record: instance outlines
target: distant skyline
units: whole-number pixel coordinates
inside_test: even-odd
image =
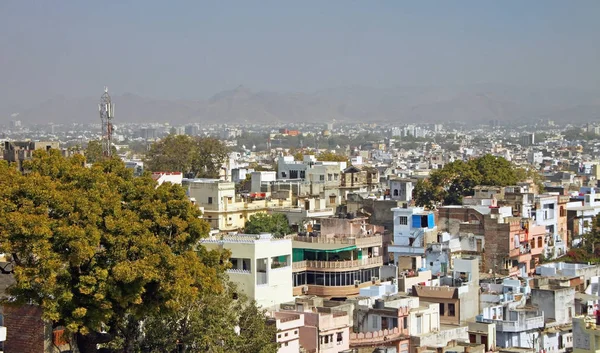
[[[541,87],[573,87],[598,90],[600,86],[600,20],[600,1],[412,1],[110,1],[95,2],[70,0],[53,1],[5,0],[0,6],[0,105],[26,106],[60,95],[71,97],[100,96],[105,85],[115,94],[130,92],[146,97],[174,99],[205,99],[215,93],[242,85],[258,90],[311,92],[334,87],[357,85],[375,87],[413,86],[449,86],[492,83]]]

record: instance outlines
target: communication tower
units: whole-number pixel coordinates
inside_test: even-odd
[[[112,120],[114,117],[114,105],[111,101],[111,97],[108,93],[108,89],[106,86],[104,89],[104,93],[101,97],[101,101],[99,105],[99,111],[102,124],[102,138],[101,142],[102,146],[102,152],[104,157],[111,157],[112,138],[113,128]]]

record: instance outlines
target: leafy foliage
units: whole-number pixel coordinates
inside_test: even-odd
[[[276,327],[267,323],[264,312],[258,308],[243,295],[238,295],[236,288],[232,285],[220,296],[206,296],[193,301],[182,303],[180,311],[164,314],[152,315],[144,322],[145,336],[141,345],[142,351],[150,353],[211,352],[273,353],[277,351],[277,346],[274,339],[276,334]],[[236,330],[240,333],[235,334]]]
[[[464,196],[472,196],[474,193],[474,187],[478,185],[495,186],[502,186],[513,185],[520,181],[520,177],[526,176],[526,174],[522,174],[514,165],[505,159],[500,157],[496,157],[488,154],[479,158],[470,160],[466,162],[458,161],[446,164],[443,168],[432,172],[428,180],[420,181],[416,184],[413,193],[413,198],[418,206],[422,206],[433,208],[438,204],[462,204],[462,200]]]
[[[348,157],[343,155],[328,151],[320,152],[317,156],[317,160],[320,161],[342,162],[348,162]]]
[[[201,212],[187,200],[182,187],[166,183],[158,187],[149,176],[135,178],[119,159],[104,160],[89,168],[84,167],[84,156],[77,155],[68,159],[61,156],[59,151],[36,151],[33,159],[26,162],[27,175],[23,175],[6,163],[0,163],[0,251],[9,255],[13,264],[16,284],[9,289],[17,304],[34,303],[43,308],[43,318],[65,328],[75,336],[81,353],[96,352],[96,344],[110,342],[120,335],[126,347],[133,347],[132,341],[139,335],[129,327],[151,313],[178,311],[185,300],[194,300],[198,295],[209,296],[223,292],[224,253],[195,248],[197,241],[208,234],[209,225],[199,218]]]
[[[101,141],[97,140],[89,141],[85,151],[86,163],[95,163],[101,161],[103,157],[103,154]],[[113,146],[111,146],[111,151],[113,155],[117,155],[117,149]]]
[[[600,214],[594,218],[591,232],[583,235],[581,246],[577,248],[574,247],[569,250],[566,255],[558,259],[561,261],[576,263],[583,263],[587,262],[596,263],[600,263]]]
[[[222,164],[228,156],[229,150],[222,142],[215,138],[205,137],[192,137],[185,135],[169,135],[164,139],[152,144],[146,156],[146,161],[148,169],[152,171],[164,171],[181,172],[192,177],[213,178],[218,178]]]
[[[274,236],[283,236],[292,232],[287,218],[284,214],[278,213],[271,214],[263,213],[257,213],[259,214],[252,215],[246,223],[245,229],[245,233],[250,234],[270,233]]]

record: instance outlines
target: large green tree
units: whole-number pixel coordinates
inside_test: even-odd
[[[430,175],[428,180],[421,181],[416,184],[413,193],[413,198],[418,206],[422,206],[433,208],[440,204],[462,204],[463,197],[474,195],[474,187],[478,185],[495,186],[502,186],[513,185],[522,180],[519,178],[530,175],[522,171],[510,162],[501,157],[496,157],[488,154],[484,156],[464,162],[465,161],[457,161],[446,164],[442,169],[434,170]]]
[[[259,214],[252,215],[246,223],[244,233],[251,234],[270,233],[277,237],[279,237],[292,233],[287,217],[283,214],[279,213],[270,214],[264,213],[257,213]]]
[[[148,169],[152,171],[162,171],[181,172],[192,177],[213,178],[218,178],[223,163],[228,156],[229,150],[222,142],[217,139],[208,137],[192,137],[185,135],[169,135],[165,138],[152,144],[146,155],[145,161]]]
[[[278,350],[275,341],[276,327],[265,320],[265,313],[243,295],[239,294],[235,286],[231,285],[221,296],[207,296],[182,303],[180,311],[151,315],[144,323],[144,337],[141,346],[143,352],[154,353],[193,353],[216,352],[263,353],[274,353]]]
[[[225,270],[225,253],[196,248],[197,241],[208,234],[209,225],[201,219],[199,210],[188,201],[181,187],[166,182],[158,188],[150,176],[136,177],[117,159],[104,160],[86,169],[83,156],[77,155],[67,159],[61,156],[59,151],[36,151],[33,159],[25,163],[28,173],[24,175],[3,161],[0,165],[0,252],[7,254],[12,264],[11,271],[16,281],[8,290],[15,300],[13,304],[35,303],[43,309],[43,318],[58,326],[67,328],[82,353],[97,352],[97,344],[107,344],[119,337],[124,353],[135,352],[139,332],[139,322],[150,314],[175,312],[181,308],[181,304],[201,296],[220,295],[225,289],[219,275]]]
[[[88,142],[88,143],[84,153],[87,163],[95,163],[103,159],[102,143],[98,140],[92,140]],[[117,155],[117,150],[115,146],[111,146],[111,151],[112,155]]]

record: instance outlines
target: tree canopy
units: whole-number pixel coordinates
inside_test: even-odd
[[[264,213],[257,213],[259,214],[252,215],[246,223],[244,233],[251,234],[270,233],[274,236],[279,237],[292,233],[287,217],[283,214],[279,213],[270,214]]]
[[[495,186],[502,186],[515,185],[524,174],[517,167],[507,160],[501,157],[496,157],[488,154],[479,158],[473,159],[466,162],[462,161],[457,161],[446,164],[443,168],[431,172],[428,180],[422,180],[417,183],[413,191],[413,198],[418,206],[424,206],[429,208],[433,208],[438,204],[462,204],[462,200],[464,196],[472,196],[474,193],[474,187],[478,185]]]
[[[169,135],[164,139],[152,144],[149,151],[147,152],[145,161],[148,169],[152,171],[162,171],[181,172],[191,177],[212,178],[218,178],[223,163],[228,156],[229,150],[222,142],[215,138],[207,137],[192,137],[185,135]]]
[[[196,243],[209,233],[210,226],[200,217],[200,211],[190,203],[181,186],[165,183],[158,187],[150,176],[135,177],[119,159],[104,160],[89,168],[84,167],[84,156],[62,157],[59,151],[36,151],[32,160],[25,162],[26,175],[4,162],[0,162],[0,251],[8,255],[16,283],[8,289],[16,305],[28,303],[39,305],[43,311],[43,319],[50,321],[56,327],[65,327],[82,353],[96,352],[98,344],[119,344],[119,352],[134,353],[139,345],[140,322],[151,315],[175,313],[183,309],[184,303],[210,299],[227,291],[225,274],[228,252],[208,251]]]
[[[144,323],[146,334],[142,341],[142,352],[153,353],[210,352],[269,353],[278,351],[274,338],[277,332],[275,325],[270,325],[265,319],[265,314],[246,298],[243,294],[239,294],[235,286],[231,285],[219,296],[207,296],[183,303],[179,311],[150,316]],[[231,335],[237,330],[240,335]]]
[[[318,161],[323,161],[342,162],[348,162],[348,157],[343,155],[339,154],[329,151],[325,151],[320,153],[316,157]]]
[[[102,160],[103,156],[102,145],[101,141],[96,140],[89,141],[84,153],[87,163],[95,163]],[[117,149],[113,146],[111,146],[111,151],[113,155],[117,155]]]

